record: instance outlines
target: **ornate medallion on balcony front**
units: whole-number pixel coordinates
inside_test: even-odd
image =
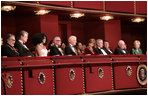
[[[72,69],[70,69],[69,74],[69,78],[72,82],[75,78],[75,71]]]
[[[104,72],[102,68],[98,68],[98,74],[99,78],[103,79],[102,78],[104,77]]]
[[[129,76],[133,75],[132,74],[132,70],[131,66],[127,66],[126,70],[126,74]]]
[[[45,82],[45,76],[43,72],[40,72],[38,78],[40,84],[44,84]]]
[[[6,78],[6,84],[8,88],[11,88],[13,84],[13,78],[11,74],[8,74]]]
[[[147,66],[143,64],[142,64],[138,66],[137,71],[137,79],[141,86],[142,85],[146,85],[147,83]]]

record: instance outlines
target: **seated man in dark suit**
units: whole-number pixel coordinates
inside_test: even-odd
[[[7,43],[6,44],[2,46],[2,52],[1,50],[2,54],[0,55],[4,56],[11,57],[18,57],[19,55],[19,54],[15,48],[14,49],[15,40],[15,36],[12,34],[8,34],[6,39]]]
[[[96,53],[100,55],[108,55],[104,47],[103,46],[103,40],[101,39],[97,39],[96,43],[97,41]]]
[[[109,44],[109,43],[106,39],[104,42],[104,46],[105,50],[107,53],[108,54],[113,54],[113,51],[110,49]]]
[[[128,51],[126,49],[126,45],[124,41],[123,40],[119,40],[118,45],[114,52],[115,55],[128,55]]]
[[[69,42],[69,46],[66,46],[65,51],[66,55],[78,55],[78,53],[75,46],[77,41],[77,40],[76,36],[70,36],[68,40]]]
[[[31,57],[29,56],[33,56],[33,55],[29,49],[30,48],[26,48],[28,47],[24,44],[27,42],[28,38],[28,32],[27,32],[23,30],[24,31],[21,31],[19,35],[19,39],[15,44],[15,46],[19,53],[21,57],[27,56]]]
[[[50,47],[50,56],[58,55],[59,56],[63,56],[64,54],[64,52],[61,47],[61,39],[58,35],[57,37],[55,37],[53,41],[54,43],[54,45]]]

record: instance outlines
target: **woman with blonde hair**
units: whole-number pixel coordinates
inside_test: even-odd
[[[139,40],[135,40],[134,42],[134,46],[131,51],[131,54],[136,55],[142,55],[143,54],[141,48],[140,50],[140,45],[141,45]]]
[[[93,38],[92,38],[88,41],[94,44],[94,46],[92,47],[96,48],[96,40]]]

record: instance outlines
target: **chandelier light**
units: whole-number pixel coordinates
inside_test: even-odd
[[[132,19],[131,18],[132,22],[141,23],[139,22],[144,22],[145,20],[146,19],[139,17],[137,17]]]
[[[73,13],[75,14],[70,14],[70,17],[73,18],[79,18],[85,15],[83,14],[85,13]]]
[[[39,11],[34,11],[36,15],[44,15],[50,13],[48,12],[52,12],[49,10],[37,10]]]
[[[113,19],[114,19],[114,17],[110,15],[105,15],[107,16],[101,16],[100,19],[103,20],[107,21]]]
[[[2,6],[1,10],[4,11],[8,11],[6,12],[11,11],[16,9],[16,6],[4,5],[6,6]]]

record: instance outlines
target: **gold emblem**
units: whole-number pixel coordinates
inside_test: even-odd
[[[138,66],[137,71],[137,79],[141,86],[142,85],[146,85],[147,83],[147,66],[143,64],[142,64]]]
[[[39,81],[40,84],[44,84],[45,82],[45,76],[43,72],[40,72],[38,77]]]
[[[8,88],[11,88],[13,84],[13,79],[11,74],[8,74],[6,78],[6,84]]]
[[[72,82],[75,78],[75,71],[72,69],[70,69],[69,74],[69,78]]]
[[[131,66],[127,66],[126,70],[126,74],[129,76],[133,75],[132,74],[132,70]]]
[[[104,72],[102,68],[99,68],[98,71],[98,75],[100,79],[101,77],[101,80],[104,76]]]

